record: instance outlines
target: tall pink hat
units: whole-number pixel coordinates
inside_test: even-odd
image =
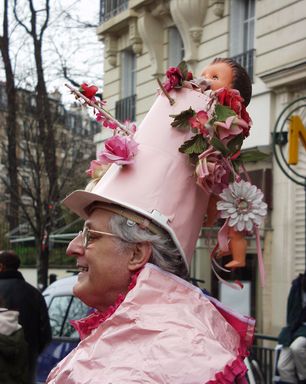
[[[105,203],[111,207],[119,207],[126,211],[135,213],[144,219],[142,224],[151,228],[161,228],[168,233],[179,250],[187,265],[190,265],[195,246],[207,209],[209,194],[202,189],[196,184],[195,169],[185,154],[179,152],[178,148],[194,135],[191,131],[183,132],[170,126],[173,119],[169,115],[177,115],[191,107],[196,112],[206,109],[210,99],[207,95],[191,89],[183,88],[176,92],[171,90],[171,96],[175,102],[172,106],[165,95],[159,95],[139,127],[134,139],[139,145],[133,164],[123,165],[112,164],[105,174],[90,192],[79,190],[73,192],[63,201],[66,206],[83,218],[87,217],[86,208],[94,202]]]

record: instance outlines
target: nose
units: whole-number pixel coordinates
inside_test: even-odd
[[[66,255],[72,257],[84,256],[84,248],[82,240],[81,231],[69,244],[66,250]]]

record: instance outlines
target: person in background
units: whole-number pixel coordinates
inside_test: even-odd
[[[297,278],[293,280],[291,288],[289,293],[287,307],[287,324],[281,331],[278,339],[279,343],[283,345],[278,362],[277,366],[280,376],[282,382],[287,383],[299,383],[306,384],[306,270],[304,274],[300,274]]]
[[[16,311],[8,310],[5,306],[4,301],[0,296],[0,384],[29,384],[28,371],[28,360],[27,356],[28,350],[28,346],[25,340],[24,333],[22,327],[18,322],[19,313]]]
[[[51,330],[46,303],[41,293],[34,287],[25,281],[21,273],[18,269],[20,265],[20,259],[14,251],[10,250],[2,250],[0,253],[0,293],[5,303],[6,308],[12,310],[19,312],[19,321],[24,331],[25,338],[28,344],[29,382],[33,384],[35,377],[36,360],[38,356],[49,343],[51,340]]]

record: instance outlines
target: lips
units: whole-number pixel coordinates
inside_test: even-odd
[[[88,267],[80,265],[77,265],[78,271],[81,272],[88,272]]]

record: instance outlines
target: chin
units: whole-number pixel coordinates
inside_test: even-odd
[[[74,296],[78,298],[89,307],[94,308],[96,308],[95,304],[90,300],[91,295],[88,292],[84,286],[80,283],[76,283],[74,287],[73,288],[73,292]]]

